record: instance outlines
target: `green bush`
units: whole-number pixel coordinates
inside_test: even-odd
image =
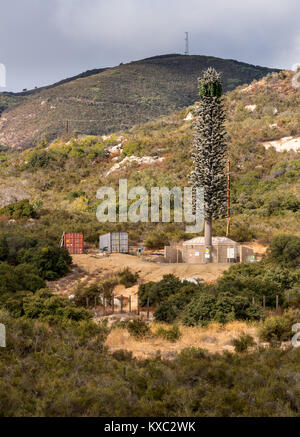
[[[32,292],[28,292],[22,291],[21,292],[9,293],[1,295],[0,296],[0,308],[5,309],[6,309],[13,318],[18,318],[24,316],[23,303],[23,298],[32,296]]]
[[[15,293],[19,291],[30,291],[34,292],[40,289],[45,287],[45,283],[43,279],[39,276],[37,271],[35,267],[31,265],[26,264],[22,264],[18,266],[11,266],[6,263],[0,263],[0,295],[8,293]]]
[[[181,335],[182,335],[178,326],[179,325],[174,325],[168,329],[166,329],[162,327],[157,328],[154,334],[154,336],[163,338],[164,339],[171,342],[175,342],[180,339]]]
[[[232,339],[232,344],[234,347],[236,352],[240,353],[248,351],[249,347],[253,347],[256,344],[253,337],[251,335],[243,333],[243,334],[240,335],[240,337],[233,340]]]
[[[87,300],[88,298],[90,305],[94,306],[95,298],[99,299],[100,296],[104,298],[109,302],[111,302],[113,290],[119,282],[117,275],[112,275],[112,276],[90,285],[85,285],[79,282],[77,287],[75,291],[75,304],[79,306],[86,306]]]
[[[91,314],[84,309],[75,307],[70,303],[68,299],[53,295],[50,290],[43,288],[34,293],[21,291],[12,294],[12,292],[0,295],[0,307],[5,309],[15,318],[23,317],[29,319],[35,319],[46,322],[52,323],[68,321],[72,321],[77,322],[83,320],[88,320],[91,318]],[[45,283],[41,285],[45,287]]]
[[[91,319],[91,315],[86,309],[73,307],[69,301],[65,298],[53,295],[46,290],[42,290],[31,297],[25,297],[23,300],[23,305],[24,317],[30,319],[37,319],[42,321],[46,321],[50,323],[55,323],[58,321],[73,321],[78,322],[82,320],[87,320]]]
[[[161,249],[165,246],[169,245],[169,240],[167,236],[164,232],[159,232],[156,231],[148,233],[148,234],[145,241],[145,245],[147,249]]]
[[[293,335],[292,330],[292,326],[297,323],[299,323],[300,317],[300,309],[289,309],[284,311],[283,315],[279,316],[272,316],[267,318],[261,326],[259,332],[259,336],[262,341],[270,342],[271,343],[275,341],[281,342],[291,340]]]
[[[54,159],[47,151],[41,150],[34,150],[36,151],[32,152],[27,163],[27,168],[31,169],[42,168],[47,168],[52,160]]]
[[[179,278],[171,274],[167,274],[169,275],[164,275],[162,280],[156,283],[154,282],[150,282],[145,284],[141,284],[138,290],[138,294],[140,301],[141,306],[145,306],[147,303],[148,297],[151,305],[155,305],[159,304],[169,297],[170,295],[178,293],[182,287],[182,284]]]
[[[21,249],[18,254],[18,262],[23,263],[31,264],[36,267],[39,274],[43,279],[52,280],[56,280],[61,277],[68,273],[70,265],[72,264],[72,259],[71,257],[65,248],[56,247],[52,246],[47,246],[43,247],[26,249]]]
[[[271,342],[275,340],[278,341],[285,341],[291,338],[291,325],[288,319],[278,316],[274,316],[272,317],[268,317],[260,329],[259,336],[262,341]]]
[[[118,274],[119,278],[119,282],[127,288],[129,288],[136,284],[140,274],[131,272],[129,268],[127,268]]]
[[[271,307],[275,307],[276,303],[276,295],[279,295],[279,304],[282,305],[284,301],[284,292],[292,287],[300,281],[300,271],[291,270],[277,266],[261,261],[262,262],[250,263],[242,263],[231,266],[222,276],[217,282],[218,291],[229,291],[235,294],[247,296],[251,299],[254,297],[257,303],[261,304],[263,300],[263,296],[265,296],[267,306]]]
[[[201,287],[193,284],[184,285],[184,283],[181,288],[179,292],[175,294],[170,296],[159,304],[154,314],[156,320],[168,323],[172,323],[181,315],[182,311],[195,295],[201,291]]]
[[[132,337],[139,339],[142,339],[151,335],[151,332],[149,327],[146,323],[146,322],[141,319],[138,318],[128,322],[126,326],[128,331]]]
[[[211,321],[215,321],[221,323],[226,323],[235,320],[259,320],[263,318],[263,312],[259,306],[249,302],[249,299],[243,296],[236,296],[229,293],[221,293],[215,296],[204,293],[193,298],[184,311],[183,322],[186,326],[204,325]]]
[[[13,219],[30,218],[35,218],[37,214],[36,213],[34,206],[30,204],[29,200],[25,199],[27,200],[22,200],[12,204],[10,204],[0,209],[0,215],[6,215]]]
[[[0,238],[0,260],[8,262],[10,264],[14,265],[18,264],[18,254],[21,249],[28,249],[37,246],[37,240],[33,238],[27,237],[17,233],[8,233],[6,234],[2,234]]]
[[[273,239],[268,250],[268,260],[273,263],[282,266],[280,267],[295,268],[300,266],[300,237],[287,235],[281,235]]]
[[[122,156],[126,156],[131,157],[129,156],[135,155],[140,156],[140,155],[143,151],[144,147],[142,143],[138,140],[132,139],[134,140],[127,141],[123,149]]]
[[[266,301],[268,306],[275,308],[276,304],[276,296],[278,296],[280,305],[283,303],[284,297],[282,289],[279,285],[274,282],[254,277],[230,279],[226,277],[221,277],[217,283],[217,289],[219,293],[227,292],[227,291],[234,295],[247,297],[249,300],[255,298],[257,303],[261,304],[262,306],[263,296],[266,296]]]

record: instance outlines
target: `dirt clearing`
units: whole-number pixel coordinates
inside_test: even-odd
[[[107,257],[100,257],[96,255],[73,255],[73,263],[91,275],[98,272],[105,273],[109,272],[114,273],[128,267],[133,271],[139,273],[140,277],[144,282],[155,281],[159,281],[165,274],[173,274],[177,276],[181,279],[187,277],[198,276],[207,281],[214,281],[226,270],[231,266],[228,264],[201,264],[197,265],[187,264],[158,264],[151,262],[144,261],[137,256],[122,254],[113,254]]]

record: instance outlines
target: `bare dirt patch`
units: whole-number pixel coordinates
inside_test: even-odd
[[[155,281],[159,281],[165,274],[173,274],[181,278],[195,276],[199,276],[206,281],[214,281],[226,270],[231,266],[227,264],[211,264],[207,265],[201,264],[196,265],[188,264],[160,264],[144,261],[137,256],[122,254],[113,254],[108,257],[100,257],[88,255],[74,255],[73,257],[74,263],[87,272],[87,273],[92,274],[97,270],[103,273],[111,272],[114,273],[128,267],[133,271],[139,273],[140,277],[144,282]]]

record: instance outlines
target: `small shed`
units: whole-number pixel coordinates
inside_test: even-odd
[[[213,247],[212,254],[212,263],[235,263],[253,260],[253,250],[234,241],[226,237],[213,237],[212,242]],[[197,237],[184,242],[180,245],[176,246],[171,246],[165,247],[165,258],[166,262],[180,262],[192,264],[197,264],[206,263],[205,252],[205,241],[204,237]]]
[[[128,253],[129,251],[128,233],[126,232],[113,232],[115,233],[110,233],[100,236],[99,243],[99,247],[101,252],[116,253]]]

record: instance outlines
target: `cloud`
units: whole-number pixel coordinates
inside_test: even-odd
[[[57,23],[64,36],[80,45],[84,43],[101,48],[105,52],[113,55],[138,57],[142,54],[182,51],[184,46],[183,31],[189,31],[191,35],[191,47],[193,52],[232,57],[264,64],[270,63],[281,66],[285,63],[291,63],[298,51],[297,39],[300,34],[298,23],[298,17],[300,13],[300,4],[295,0],[280,1],[272,0],[255,0],[241,2],[237,0],[212,0],[208,1],[190,0],[129,0],[112,0],[108,1],[94,0],[57,0]]]
[[[189,30],[191,53],[209,55],[240,60],[260,65],[287,68],[300,61],[300,32],[298,21],[300,14],[300,3],[296,0],[254,0],[250,1],[228,0],[146,0],[55,0],[48,2],[41,0],[0,0],[1,14],[0,38],[3,46],[0,61],[7,66],[7,85],[12,88],[30,87],[34,84],[39,85],[49,83],[91,68],[109,66],[158,54],[184,52],[184,32]]]

